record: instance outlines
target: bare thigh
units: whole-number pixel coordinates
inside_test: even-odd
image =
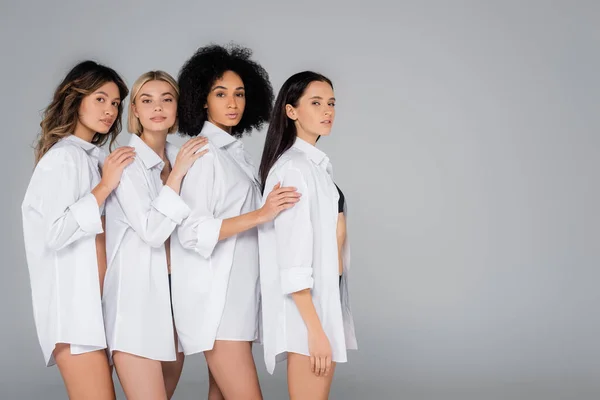
[[[166,400],[167,398],[163,376],[161,362],[122,352],[116,351],[113,354],[113,359],[119,380],[128,400]]]
[[[54,357],[66,387],[67,392],[70,400],[113,400],[116,398],[108,361],[106,354],[104,350],[100,350],[76,355],[72,355],[70,351],[70,344],[60,343],[56,345],[54,352]]]
[[[162,366],[162,370],[167,397],[169,399],[171,399],[174,393],[179,381],[182,371],[184,363],[185,358],[183,353],[177,352],[177,360],[169,362],[161,362]]]
[[[331,385],[335,370],[336,363],[332,363],[332,367],[330,372],[327,377],[321,376],[317,376],[310,370],[310,357],[294,353],[288,353],[287,363],[288,385],[288,389],[290,400],[302,400],[306,399],[317,400],[327,400],[329,396]]]
[[[213,350],[204,352],[207,363],[216,382],[225,399],[246,400],[262,400],[262,396],[258,380],[257,373],[252,354],[252,345],[250,342],[236,341],[225,341],[217,340],[214,345]]]

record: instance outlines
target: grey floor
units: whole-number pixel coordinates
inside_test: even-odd
[[[330,399],[335,400],[449,400],[594,400],[600,399],[600,385],[596,382],[555,380],[551,382],[486,383],[436,385],[418,384],[400,380],[376,382],[343,378],[335,380]],[[51,400],[66,399],[66,394],[59,379],[55,383],[45,384],[10,385],[0,390],[0,399],[5,400],[31,400],[38,399]],[[173,400],[206,399],[207,381],[199,381],[185,380],[181,381]],[[287,399],[285,377],[261,377],[261,384],[265,400]],[[118,400],[126,398],[118,387]]]

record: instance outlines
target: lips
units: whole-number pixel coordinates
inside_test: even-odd
[[[166,120],[166,117],[154,117],[149,119],[151,120],[151,121],[159,123],[160,122],[162,122]]]
[[[237,113],[228,113],[230,114],[226,114],[226,117],[230,119],[235,119],[237,118],[239,114]]]
[[[114,122],[114,120],[110,119],[101,119],[100,121],[106,125],[106,126],[111,127]]]
[[[331,120],[324,120],[320,122],[322,123],[320,124],[331,124]]]

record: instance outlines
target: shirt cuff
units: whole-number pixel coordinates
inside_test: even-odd
[[[173,191],[173,189],[165,185],[161,190],[158,196],[153,200],[152,206],[158,211],[180,225],[182,221],[190,215],[190,208],[185,203],[178,194]]]
[[[92,193],[89,193],[70,206],[69,209],[73,215],[81,230],[89,234],[98,234],[103,233],[102,223],[100,216],[100,210],[95,197]]]
[[[294,267],[292,268],[281,270],[281,283],[283,294],[291,294],[306,289],[313,289],[314,280],[312,276],[312,267]]]
[[[218,241],[222,223],[221,219],[208,218],[199,222],[197,226],[197,242],[195,247],[195,251],[205,258],[209,258],[211,255]]]

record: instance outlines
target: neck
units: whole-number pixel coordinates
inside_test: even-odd
[[[296,123],[297,133],[297,137],[298,137],[303,140],[312,145],[315,146],[317,140],[319,136],[320,135],[312,134],[307,132],[302,129]]]
[[[160,131],[156,132],[150,131],[144,131],[139,137],[158,155],[164,160],[166,158],[165,149],[166,145],[167,131]]]
[[[210,115],[208,118],[208,121],[212,123],[214,125],[231,135],[232,129],[234,127],[230,126],[226,126],[215,121],[211,119]]]
[[[73,134],[78,137],[86,141],[91,143],[93,139],[96,134],[96,132],[95,132],[84,125],[80,122],[78,121]]]

